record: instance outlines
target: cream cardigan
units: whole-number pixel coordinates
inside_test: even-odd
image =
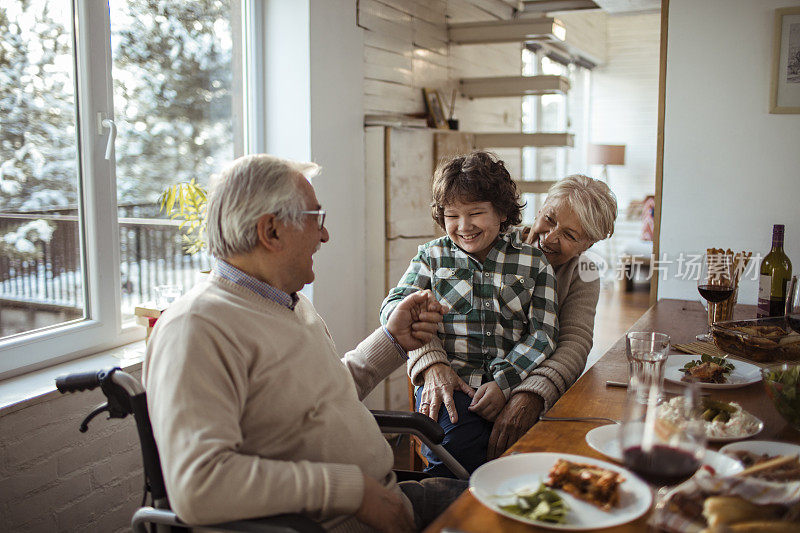
[[[401,494],[392,472],[393,454],[369,410],[361,402],[371,389],[406,359],[379,329],[340,360],[325,325],[311,304],[302,294],[294,312],[214,274],[170,307],[158,321],[147,349],[143,372],[153,430],[159,449],[169,498],[174,511],[186,522],[200,524],[292,512],[308,513],[319,520],[354,513],[362,503],[364,473]],[[338,525],[350,530],[362,525],[351,518]]]

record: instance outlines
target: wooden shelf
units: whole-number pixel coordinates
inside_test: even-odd
[[[448,38],[451,43],[458,44],[483,44],[517,42],[524,42],[537,40],[551,41],[563,41],[566,33],[564,25],[558,20],[551,18],[538,18],[525,20],[508,20],[490,21],[470,23],[454,24],[448,26]]]
[[[548,192],[551,186],[557,182],[555,181],[526,181],[514,180],[520,193],[544,194]]]
[[[460,79],[460,90],[462,95],[472,98],[487,97],[507,97],[531,95],[556,94],[566,94],[570,88],[570,82],[566,77],[553,75],[541,75],[537,76],[501,77],[471,78]]]
[[[474,133],[474,143],[477,148],[511,148],[534,147],[574,147],[574,134],[570,133]]]

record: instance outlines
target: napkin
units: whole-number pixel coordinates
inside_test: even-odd
[[[716,357],[725,357],[726,353],[722,351],[713,343],[700,341],[693,342],[682,344],[672,344],[671,346],[677,350],[685,353],[699,355],[708,355]]]
[[[665,497],[666,503],[660,512],[654,512],[648,522],[653,526],[669,532],[698,533],[707,527],[703,518],[695,519],[684,516],[670,503],[676,495],[681,494],[699,503],[709,496],[723,495],[730,496],[738,496],[756,505],[779,504],[788,507],[800,503],[800,481],[784,482],[774,482],[752,477],[718,477],[705,468],[701,468],[692,478],[668,492]]]

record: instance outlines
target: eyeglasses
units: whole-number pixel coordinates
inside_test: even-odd
[[[316,215],[318,224],[318,227],[320,231],[323,229],[326,216],[326,210],[307,210],[305,211],[301,211],[302,214],[312,215]]]

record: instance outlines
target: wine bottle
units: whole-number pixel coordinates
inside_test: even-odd
[[[792,267],[791,262],[783,250],[784,238],[784,224],[775,224],[773,228],[772,248],[762,261],[760,269],[757,316],[760,318],[770,316],[780,316],[784,315],[785,302],[787,295],[787,286],[792,274]]]

